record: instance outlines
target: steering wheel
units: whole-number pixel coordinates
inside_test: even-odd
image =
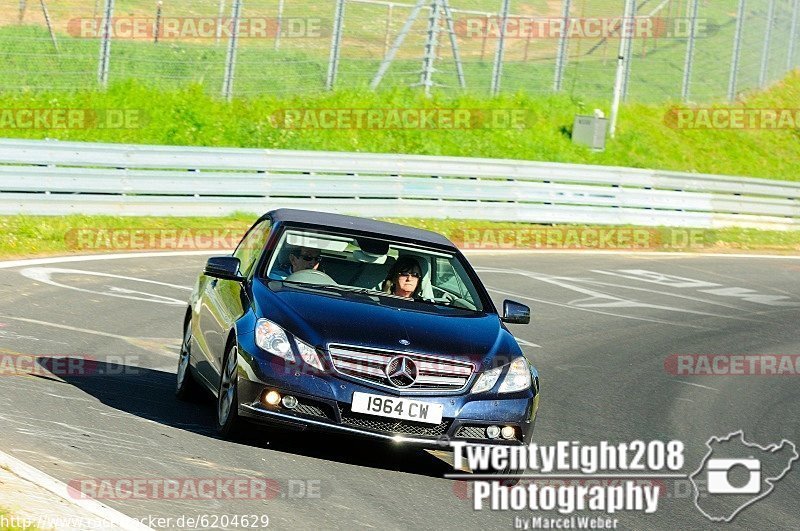
[[[314,269],[308,269],[299,271],[293,273],[286,278],[285,281],[311,284],[326,285],[339,285],[331,277],[322,271]]]

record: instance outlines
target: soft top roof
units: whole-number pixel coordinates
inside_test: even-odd
[[[362,233],[369,233],[379,236],[408,241],[455,251],[456,247],[451,241],[438,233],[387,222],[373,220],[365,218],[298,209],[277,209],[266,214],[276,222],[314,226],[327,229],[340,229]]]

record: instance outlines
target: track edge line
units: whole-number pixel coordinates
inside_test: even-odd
[[[69,486],[42,471],[0,450],[0,465],[19,477],[36,485],[56,495],[71,504],[79,507],[94,515],[127,531],[153,531],[151,528],[134,519],[92,498],[77,499],[69,495]]]

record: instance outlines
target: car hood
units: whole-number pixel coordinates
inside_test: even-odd
[[[404,352],[413,352],[471,361],[479,368],[490,362],[496,354],[521,355],[520,349],[497,315],[434,307],[422,304],[361,294],[327,292],[276,282],[254,284],[254,295],[259,316],[272,320],[300,338],[318,347],[326,348],[330,343]]]

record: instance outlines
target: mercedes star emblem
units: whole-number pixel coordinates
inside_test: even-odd
[[[416,382],[418,375],[418,371],[416,363],[410,358],[406,356],[397,356],[390,361],[386,368],[386,375],[390,382],[395,386],[401,388],[408,388]]]

